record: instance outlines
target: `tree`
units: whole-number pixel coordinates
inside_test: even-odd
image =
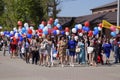
[[[3,14],[4,10],[4,1],[2,0],[0,0],[0,16]]]
[[[49,15],[55,19],[57,16],[57,15],[61,10],[62,9],[58,8],[58,4],[59,6],[62,1],[63,0],[49,0],[48,7]]]

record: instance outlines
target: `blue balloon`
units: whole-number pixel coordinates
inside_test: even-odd
[[[64,35],[65,35],[65,31],[61,31],[61,34]]]
[[[43,31],[43,32],[46,36],[48,33],[48,31]]]
[[[54,23],[54,27],[55,26],[59,23],[55,21]]]
[[[78,29],[78,25],[76,23],[75,27],[77,31]]]
[[[23,41],[23,37],[21,35],[19,38],[21,42]]]
[[[96,35],[100,32],[97,31],[94,31],[93,34]]]
[[[85,31],[89,32],[88,31],[90,30],[89,27],[85,27]]]
[[[13,37],[15,35],[13,34],[9,34],[10,37]]]
[[[111,32],[111,36],[116,37],[116,32]]]
[[[39,29],[43,29],[44,27],[43,23],[42,25],[41,23],[39,26]]]
[[[20,33],[18,33],[18,37],[21,37]]]
[[[4,31],[4,35],[8,34],[7,33],[7,31]]]
[[[22,33],[25,33],[26,32],[26,28],[23,27],[22,29]]]
[[[27,34],[27,38],[32,38],[32,35],[31,34]]]
[[[59,30],[62,30],[62,26],[61,27],[60,25]]]
[[[56,30],[55,30],[52,32],[55,36],[57,34]]]
[[[85,30],[85,28],[87,27],[83,26],[82,30],[86,31]]]

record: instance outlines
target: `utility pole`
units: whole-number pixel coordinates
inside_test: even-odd
[[[118,0],[117,3],[117,26],[120,26],[120,0]]]

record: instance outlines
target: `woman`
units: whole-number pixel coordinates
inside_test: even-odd
[[[59,43],[59,53],[60,61],[63,68],[64,66],[64,64],[63,64],[65,60],[66,49],[66,45],[65,38],[62,36]]]
[[[111,63],[109,62],[110,54],[112,47],[110,43],[109,44],[109,40],[106,40],[104,44],[103,45],[103,50],[105,54],[106,58],[106,64],[107,64]]]
[[[89,57],[88,60],[88,62],[92,67],[93,63],[93,59],[94,53],[93,55],[94,47],[93,48],[94,43],[92,39],[90,40],[90,44],[87,48],[87,52]]]
[[[75,54],[76,42],[74,39],[74,37],[73,35],[69,41],[68,40],[68,45],[70,58],[70,66],[74,67],[74,58]]]
[[[78,54],[78,58],[79,64],[82,63],[80,64],[85,64],[85,45],[84,40],[82,40],[80,41],[79,39],[77,47],[80,48],[80,52]]]

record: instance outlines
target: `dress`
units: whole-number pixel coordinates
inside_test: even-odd
[[[81,63],[85,63],[85,44],[81,42],[78,42],[78,47],[80,47],[80,52],[78,54],[78,61]]]
[[[75,40],[69,40],[68,42],[69,54],[71,56],[75,56],[75,54],[76,42]]]
[[[65,42],[61,40],[59,44],[59,56],[61,57],[65,55],[66,53],[66,42]]]
[[[112,46],[111,48],[111,44],[107,43],[106,43],[104,44],[103,45],[103,49],[106,56],[108,59],[110,57],[110,53]]]

